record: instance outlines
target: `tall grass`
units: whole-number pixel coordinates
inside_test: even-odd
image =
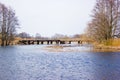
[[[111,39],[103,42],[104,45],[109,46],[120,46],[120,38],[118,39]]]
[[[120,46],[120,38],[118,39],[113,39],[112,44],[112,46]]]

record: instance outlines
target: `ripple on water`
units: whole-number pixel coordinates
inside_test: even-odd
[[[120,53],[118,52],[115,53],[111,52],[100,52],[102,53],[96,52],[55,52],[48,52],[44,51],[42,46],[39,46],[35,45],[33,46],[15,46],[3,48],[0,48],[0,80],[118,80],[120,79],[119,74],[120,76]]]

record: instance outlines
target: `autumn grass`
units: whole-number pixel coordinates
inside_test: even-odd
[[[94,48],[96,49],[103,50],[107,50],[116,51],[120,51],[120,39],[110,39],[112,40],[108,40],[101,43],[94,43]]]
[[[114,39],[112,43],[112,46],[120,46],[120,39]]]

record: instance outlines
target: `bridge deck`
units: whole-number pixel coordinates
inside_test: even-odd
[[[72,41],[73,42],[78,42],[78,44],[81,44],[82,42],[82,40],[20,40],[19,43],[22,44],[41,44],[39,43],[44,44],[44,42],[47,42],[47,44],[53,44],[54,41],[56,44],[65,44],[67,41],[70,45]]]

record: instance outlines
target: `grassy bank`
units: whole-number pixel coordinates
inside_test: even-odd
[[[11,41],[10,45],[15,45],[19,44],[19,40],[23,40],[21,38],[17,37],[12,41]],[[1,41],[0,39],[0,46],[2,42]]]
[[[113,50],[118,51],[119,50],[120,52],[120,39],[110,39],[112,40],[108,40],[101,43],[94,43],[94,48],[97,49],[102,49],[100,50],[104,49],[109,50]]]

